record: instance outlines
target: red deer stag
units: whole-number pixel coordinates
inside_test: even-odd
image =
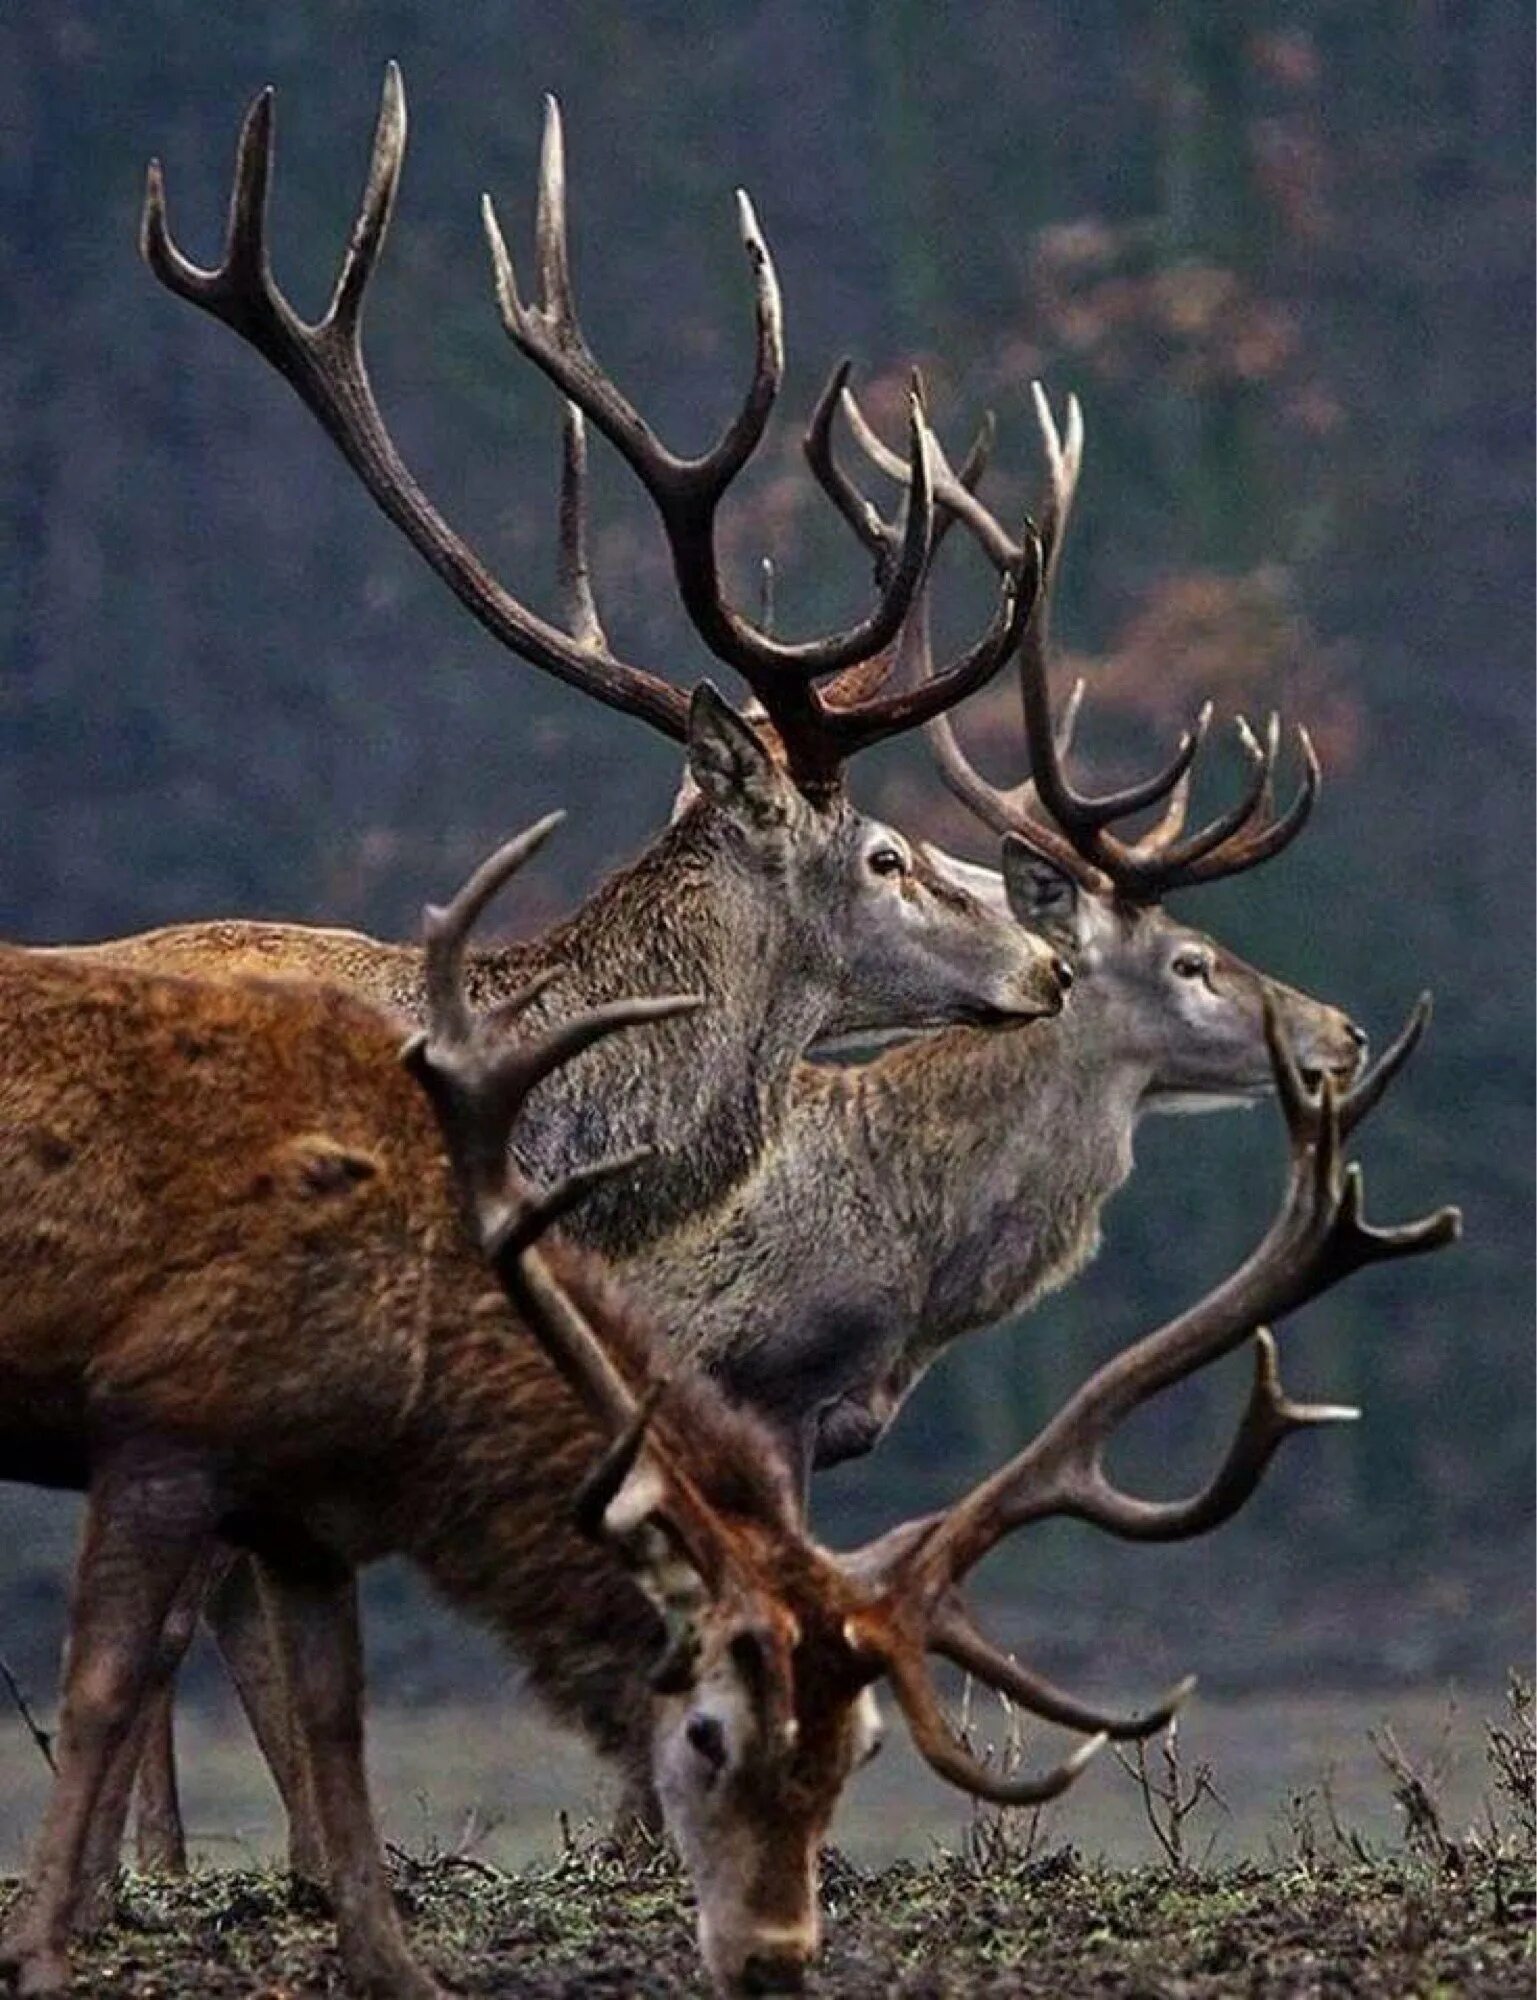
[[[1279,852],[1302,828],[1319,782],[1311,747],[1301,733],[1304,778],[1295,802],[1277,818],[1269,792],[1279,735],[1273,722],[1263,747],[1242,731],[1254,769],[1238,802],[1198,835],[1182,833],[1191,773],[1185,753],[1153,783],[1108,800],[1084,799],[1060,767],[1068,729],[1049,730],[1048,617],[1081,456],[1081,419],[1073,401],[1064,445],[1043,394],[1036,400],[1051,480],[1040,514],[1044,579],[1018,654],[1033,776],[1008,794],[986,784],[965,760],[946,721],[931,725],[944,774],[993,831],[1029,856],[1005,881],[981,869],[971,879],[1065,951],[1077,974],[1070,1007],[1026,1032],[951,1030],[853,1067],[801,1066],[775,1144],[717,1207],[623,1264],[626,1287],[665,1324],[681,1328],[691,1353],[780,1429],[804,1463],[830,1464],[873,1447],[925,1367],[953,1339],[1015,1313],[1074,1276],[1097,1251],[1101,1208],[1131,1171],[1136,1124],[1147,1111],[1190,1111],[1253,1101],[1272,1087],[1263,1013],[1268,997],[1307,1071],[1347,1086],[1361,1065],[1366,1037],[1343,1013],[1260,972],[1162,908],[1167,891],[1237,873]],[[868,448],[896,478],[904,469],[865,426],[838,370],[822,399],[806,444],[811,463],[879,561],[893,558],[896,532],[851,484],[833,454],[830,426],[840,398]],[[936,450],[936,498],[946,520],[963,519],[1006,570],[1018,551],[971,489],[984,461],[974,452],[964,481]],[[1406,1057],[1426,1018],[1427,1002],[1374,1077],[1340,1104],[1347,1134]],[[1131,847],[1104,833],[1113,818],[1166,801],[1161,825]],[[907,642],[915,672],[926,649],[920,606]],[[1059,816],[1046,821],[1039,801],[1056,798]]]
[[[408,1054],[433,1109],[398,1062],[393,1021],[338,990],[291,981],[196,981],[13,951],[0,954],[8,1017],[29,1024],[0,1078],[0,1238],[10,1282],[0,1328],[0,1474],[89,1489],[52,1800],[0,1957],[29,1996],[63,1991],[70,1910],[93,1800],[167,1659],[161,1627],[223,1536],[259,1551],[315,1788],[348,1978],[371,1993],[422,1997],[438,1990],[410,1956],[380,1863],[361,1764],[361,1662],[351,1571],[392,1549],[414,1558],[446,1596],[503,1631],[546,1699],[604,1749],[643,1761],[695,1885],[703,1956],[721,1993],[792,1989],[817,1946],[817,1852],[841,1789],[876,1737],[875,1686],[886,1681],[924,1758],[968,1793],[1009,1804],[1053,1796],[1105,1739],[1156,1727],[1183,1687],[1142,1718],[1104,1718],[989,1646],[958,1596],[963,1577],[1008,1533],[1062,1513],[1137,1539],[1176,1539],[1212,1528],[1245,1501],[1286,1435],[1349,1413],[1290,1403],[1264,1326],[1367,1264],[1440,1247],[1458,1232],[1455,1210],[1385,1231],[1363,1221],[1360,1171],[1344,1165],[1334,1082],[1309,1091],[1272,1009],[1267,1016],[1292,1165],[1280,1212],[1249,1261],[1204,1300],[1100,1369],[1022,1452],[953,1506],[839,1556],[808,1539],[784,1461],[763,1428],[674,1358],[583,1252],[538,1240],[574,1197],[570,1181],[538,1193],[510,1162],[509,1129],[530,1091],[558,1065],[619,1027],[688,1006],[678,999],[620,1003],[516,1041],[509,1032],[528,994],[476,1019],[465,997],[466,932],[543,829],[498,854],[427,928],[428,1030]],[[1150,1503],[1116,1489],[1100,1463],[1109,1435],[1140,1403],[1247,1341],[1257,1358],[1252,1395],[1222,1467],[1192,1499]],[[948,1659],[1089,1740],[1044,1778],[1007,1777],[972,1758],[947,1725],[929,1657]],[[489,1256],[507,1297],[486,1292]]]

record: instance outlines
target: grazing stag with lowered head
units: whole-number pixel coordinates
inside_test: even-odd
[[[1358,1073],[1366,1037],[1342,1012],[1259,971],[1162,908],[1166,892],[1239,872],[1280,851],[1301,829],[1318,784],[1317,762],[1302,732],[1303,782],[1294,804],[1277,817],[1269,793],[1278,745],[1274,723],[1262,745],[1240,729],[1253,769],[1240,799],[1200,834],[1183,833],[1192,762],[1204,718],[1158,778],[1106,799],[1087,798],[1070,784],[1062,764],[1071,727],[1051,729],[1047,622],[1081,456],[1081,418],[1072,403],[1065,444],[1041,395],[1036,399],[1050,478],[1041,520],[1045,577],[1018,654],[1032,773],[1010,793],[984,783],[942,719],[931,726],[944,775],[1016,857],[1007,880],[975,869],[977,888],[1057,943],[1077,972],[1070,1006],[1024,1032],[951,1030],[852,1067],[801,1066],[776,1144],[723,1202],[626,1263],[626,1282],[705,1364],[779,1428],[803,1463],[829,1464],[872,1448],[927,1365],[955,1338],[1020,1311],[1073,1276],[1097,1251],[1101,1208],[1131,1171],[1135,1128],[1143,1114],[1252,1101],[1272,1087],[1264,1011],[1274,1006],[1309,1076],[1347,1085]],[[903,467],[866,426],[838,371],[807,437],[812,464],[880,560],[894,558],[895,530],[851,484],[833,454],[830,428],[839,399],[879,464],[899,478]],[[936,451],[936,496],[947,520],[962,519],[1005,570],[1018,551],[972,490],[983,459],[974,451],[963,478]],[[1424,1021],[1423,1008],[1375,1078],[1340,1106],[1347,1133],[1407,1055]],[[1130,845],[1109,832],[1114,819],[1164,803],[1155,831]],[[906,643],[916,672],[927,649],[920,609]]]
[[[260,1552],[313,1779],[347,1974],[358,1990],[419,2000],[439,1990],[411,1958],[381,1865],[361,1761],[361,1664],[351,1574],[357,1563],[397,1550],[517,1647],[542,1695],[604,1748],[643,1761],[693,1879],[704,1960],[723,1995],[797,1988],[818,1941],[817,1852],[841,1790],[877,1738],[876,1686],[886,1683],[926,1761],[972,1796],[1013,1804],[1054,1796],[1106,1738],[1158,1727],[1184,1686],[1139,1718],[1104,1717],[995,1650],[958,1595],[968,1571],[1018,1527],[1066,1513],[1135,1539],[1174,1539],[1210,1529],[1244,1503],[1288,1434],[1353,1412],[1297,1406],[1281,1392],[1269,1322],[1367,1264],[1440,1247],[1457,1233],[1454,1210],[1386,1231],[1364,1222],[1359,1170],[1344,1166],[1335,1084],[1308,1089],[1273,1009],[1266,1012],[1292,1164],[1281,1209],[1253,1256],[1207,1298],[1100,1369],[1025,1449],[953,1506],[840,1555],[807,1538],[785,1463],[765,1430],[675,1357],[582,1252],[540,1238],[572,1198],[568,1185],[535,1190],[512,1163],[510,1126],[541,1079],[612,1030],[692,1003],[629,1002],[514,1040],[523,994],[478,1019],[466,1000],[464,936],[539,831],[498,855],[427,929],[428,1029],[398,1065],[392,1020],[338,990],[286,981],[193,981],[18,952],[0,954],[8,1015],[30,1024],[0,1080],[0,1242],[11,1278],[0,1326],[0,1474],[89,1487],[53,1797],[0,1957],[32,1996],[63,1991],[70,1908],[93,1802],[166,1658],[164,1618],[223,1535]],[[1220,1470],[1192,1499],[1151,1503],[1117,1489],[1101,1465],[1110,1434],[1139,1404],[1247,1341],[1255,1351],[1254,1390]],[[948,1726],[929,1661],[943,1657],[1089,1739],[1045,1777],[1005,1776],[975,1759]]]

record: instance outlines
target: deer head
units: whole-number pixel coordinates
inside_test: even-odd
[[[1054,716],[1049,681],[1051,603],[1082,459],[1083,427],[1077,399],[1070,399],[1064,437],[1038,384],[1035,404],[1049,472],[1039,525],[1043,580],[1018,650],[1018,673],[1031,773],[1009,790],[988,782],[965,755],[947,716],[934,717],[928,732],[946,784],[1004,843],[1007,902],[1022,923],[1057,945],[1084,983],[1079,1003],[1094,1011],[1094,1035],[1143,1072],[1147,1109],[1208,1109],[1268,1092],[1272,1082],[1264,1023],[1266,1002],[1276,1007],[1306,1072],[1348,1083],[1365,1059],[1366,1035],[1340,1010],[1271,978],[1163,907],[1171,892],[1242,872],[1278,854],[1302,830],[1317,795],[1320,773],[1306,730],[1296,730],[1303,780],[1289,807],[1277,816],[1273,784],[1281,748],[1280,720],[1272,715],[1262,740],[1238,717],[1235,734],[1249,770],[1240,798],[1197,831],[1186,831],[1193,767],[1210,725],[1210,705],[1200,711],[1163,771],[1116,792],[1093,797],[1074,785],[1066,770],[1084,693],[1080,682],[1059,715]],[[895,548],[893,527],[853,485],[835,457],[831,427],[840,409],[864,452],[883,474],[905,483],[908,469],[871,428],[848,387],[845,367],[825,389],[805,444],[811,467],[886,573]],[[996,565],[1018,560],[1018,545],[975,494],[992,442],[988,427],[959,471],[932,445],[934,491],[943,526],[961,523]],[[920,680],[928,673],[927,623],[920,593],[897,655]],[[1158,822],[1135,838],[1115,833],[1114,824],[1162,805]],[[987,891],[979,870],[966,878],[980,894]]]
[[[1014,645],[1037,588],[1039,552],[1027,523],[1020,536],[1021,559],[1002,573],[996,611],[985,633],[920,689],[860,699],[849,671],[878,656],[895,634],[928,567],[933,519],[929,431],[917,396],[910,407],[911,487],[895,562],[869,614],[846,629],[797,643],[779,639],[728,601],[720,570],[715,531],[720,505],[762,438],[783,378],[783,326],[777,275],[749,201],[738,198],[739,222],[753,282],[757,351],[746,397],[714,447],[695,459],[670,453],[594,359],[576,315],[567,248],[564,148],[558,107],[547,103],[536,222],[538,301],[523,300],[506,242],[488,198],[483,209],[498,302],[509,339],[556,384],[567,405],[559,539],[563,624],[548,623],[499,583],[413,479],[384,423],[363,361],[362,320],[368,289],[384,245],[404,157],[407,112],[400,72],[388,66],[365,190],[327,310],[313,325],[301,320],[273,278],[267,224],[274,116],[270,89],[254,100],[240,135],[223,260],[212,270],[193,265],[170,238],[160,163],[150,165],[140,243],[147,263],[163,285],[233,328],[293,386],[380,507],[486,629],[513,653],[686,746],[692,776],[748,886],[782,885],[779,907],[817,921],[837,976],[833,1027],[1052,1012],[1061,1002],[1060,966],[1050,947],[1012,934],[933,859],[854,811],[842,790],[843,766],[859,749],[921,724],[995,674]],[[591,422],[628,462],[656,505],[687,616],[715,658],[743,677],[773,729],[769,739],[707,686],[689,692],[612,650],[595,601],[587,549],[584,422]]]
[[[1343,1162],[1342,1134],[1378,1100],[1424,1027],[1424,1002],[1379,1070],[1344,1097],[1327,1075],[1314,1091],[1298,1067],[1276,1006],[1266,1005],[1265,1029],[1289,1144],[1289,1180],[1276,1220],[1247,1262],[1206,1298],[1099,1369],[1025,1449],[946,1511],[905,1522],[863,1549],[836,1555],[805,1537],[787,1493],[779,1513],[736,1511],[718,1498],[729,1482],[695,1455],[705,1447],[665,1423],[667,1380],[627,1381],[605,1346],[601,1314],[589,1318],[538,1244],[542,1233],[599,1177],[630,1163],[603,1163],[541,1194],[509,1168],[509,1131],[526,1091],[577,1046],[687,1001],[625,1002],[521,1045],[508,1034],[508,1010],[478,1022],[462,999],[462,947],[477,912],[546,827],[496,856],[446,910],[427,913],[431,1016],[408,1056],[436,1107],[470,1220],[507,1293],[575,1395],[612,1442],[572,1503],[582,1524],[621,1562],[657,1610],[666,1643],[649,1666],[648,1757],[658,1795],[698,1895],[701,1948],[718,1991],[731,1994],[795,1989],[818,1941],[816,1850],[846,1781],[879,1740],[873,1690],[886,1682],[924,1759],[969,1795],[1005,1804],[1036,1803],[1065,1789],[1109,1736],[1138,1737],[1162,1725],[1190,1690],[1183,1682],[1138,1716],[1103,1715],[1002,1653],[978,1630],[959,1594],[966,1575],[1006,1536],[1036,1520],[1069,1514],[1131,1539],[1170,1540],[1208,1531],[1243,1505],[1288,1435],[1357,1413],[1295,1404],[1281,1391],[1271,1321],[1368,1264],[1440,1248],[1459,1232],[1454,1209],[1390,1230],[1365,1223],[1360,1170]],[[1254,1387],[1225,1460],[1206,1486],[1185,1501],[1149,1502],[1116,1487],[1102,1465],[1113,1431],[1149,1398],[1246,1342],[1255,1353]],[[1057,1768],[1039,1777],[1007,1777],[976,1759],[951,1729],[932,1673],[933,1658],[949,1659],[1032,1712],[1087,1736]]]

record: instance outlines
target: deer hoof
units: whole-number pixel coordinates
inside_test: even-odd
[[[95,1882],[78,1896],[71,1910],[70,1927],[72,1936],[81,1939],[93,1937],[114,1922],[118,1915],[118,1895],[115,1877],[107,1880]]]
[[[15,1992],[19,2000],[49,2000],[68,1993],[70,1985],[70,1970],[67,1954],[55,1948],[38,1948],[13,1955],[8,1951],[0,1955],[0,1966],[9,1965],[13,1976]]]

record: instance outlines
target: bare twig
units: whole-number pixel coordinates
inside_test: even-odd
[[[51,1772],[56,1772],[52,1733],[42,1728],[36,1719],[28,1700],[7,1661],[0,1655],[0,1673],[14,1705],[26,1729]]]
[[[1440,1792],[1446,1776],[1445,1747],[1427,1762],[1416,1763],[1402,1746],[1391,1727],[1384,1723],[1380,1729],[1367,1731],[1367,1739],[1389,1775],[1391,1794],[1403,1817],[1405,1841],[1409,1848],[1448,1873],[1461,1872],[1463,1860],[1461,1846],[1445,1830]]]
[[[1129,1751],[1113,1745],[1111,1754],[1138,1789],[1147,1822],[1171,1870],[1183,1873],[1191,1864],[1186,1825],[1205,1803],[1227,1814],[1231,1809],[1215,1785],[1213,1767],[1202,1760],[1192,1767],[1187,1778],[1180,1754],[1178,1718],[1172,1718],[1158,1740],[1159,1771],[1150,1766],[1146,1741],[1138,1739]],[[1209,1860],[1217,1835],[1213,1829],[1202,1852],[1200,1866]]]
[[[1025,1811],[989,1806],[974,1798],[962,1848],[964,1860],[980,1875],[994,1874],[1006,1866],[1032,1862],[1041,1851],[1048,1828],[1046,1804]],[[1009,1778],[1022,1769],[1027,1761],[1027,1731],[1023,1711],[1000,1691],[991,1690],[1004,1720],[1001,1738],[996,1744],[984,1739],[973,1709],[977,1683],[968,1675],[964,1682],[956,1736],[968,1751]]]
[[[1512,1668],[1507,1681],[1507,1718],[1486,1722],[1486,1753],[1497,1793],[1514,1819],[1517,1834],[1529,1854],[1537,1842],[1537,1710],[1532,1679]]]

